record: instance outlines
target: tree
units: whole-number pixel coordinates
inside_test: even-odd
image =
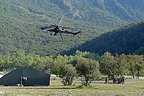
[[[127,70],[126,68],[126,64],[125,60],[126,56],[125,54],[120,54],[122,55],[116,55],[115,58],[115,62],[116,60],[115,65],[115,75],[119,76],[122,75],[126,74]]]
[[[53,66],[54,74],[55,74],[59,75],[60,73],[60,67],[63,65],[67,64],[68,62],[67,58],[63,57],[65,56],[59,55],[54,59]]]
[[[115,71],[115,65],[116,63],[115,58],[111,53],[107,52],[106,52],[101,56],[100,67],[100,71],[104,74],[110,76],[108,77],[112,77],[112,79],[114,79]]]
[[[77,61],[76,69],[78,74],[80,74],[78,75],[82,77],[82,84],[86,86],[90,85],[91,81],[96,78],[99,78],[100,76],[99,67],[99,63],[97,61],[86,58],[79,58]]]
[[[46,72],[44,73],[50,73],[48,74],[53,73],[53,57],[51,56],[43,56],[42,60],[43,60],[44,67],[42,71]]]
[[[59,74],[61,78],[62,76],[62,81],[63,79],[62,83],[66,86],[69,85],[67,86],[72,85],[74,78],[76,75],[76,71],[74,67],[73,68],[72,64],[63,64],[65,65],[61,65],[60,68],[60,74]]]
[[[142,59],[144,59],[143,55],[134,55],[135,59],[135,68],[137,72],[137,76],[139,79],[140,74],[140,72],[144,67],[144,60]]]
[[[21,67],[27,67],[27,64],[25,58],[26,58],[26,54],[24,50],[18,50],[16,53],[15,66],[16,68]]]
[[[135,77],[135,70],[136,72],[135,66],[137,59],[137,57],[136,59],[134,55],[127,55],[126,62],[127,67],[129,71],[130,71],[132,76],[133,76],[134,79]]]
[[[143,55],[138,55],[134,54],[132,55],[127,55],[126,62],[127,60],[127,67],[128,69],[131,73],[133,77],[134,79],[136,74],[138,78],[139,78],[141,70],[144,68],[144,59]]]

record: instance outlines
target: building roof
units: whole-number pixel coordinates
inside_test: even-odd
[[[50,79],[50,75],[43,72],[39,71],[35,69],[29,68],[19,68],[15,70],[10,72],[2,77],[0,80],[0,84],[2,85],[6,85],[19,84],[21,83],[21,79],[22,77],[26,77],[27,79],[27,83],[24,84],[27,85],[49,85]]]

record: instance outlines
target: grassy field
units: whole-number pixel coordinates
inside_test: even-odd
[[[0,96],[144,96],[144,80],[132,79],[128,79],[130,80],[126,80],[125,84],[103,84],[103,82],[93,82],[91,86],[89,87],[80,87],[80,83],[77,81],[75,81],[73,86],[64,86],[61,84],[61,80],[51,80],[51,86],[34,86],[36,87],[28,86],[21,87],[15,86],[0,86]]]

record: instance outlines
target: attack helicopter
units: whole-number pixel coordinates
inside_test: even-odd
[[[60,34],[62,41],[63,39],[62,33],[63,35],[63,33],[67,34],[76,35],[80,33],[81,33],[81,31],[75,32],[69,31],[66,29],[72,29],[70,28],[59,26],[62,21],[64,17],[62,17],[59,24],[57,25],[53,25],[42,27],[41,26],[41,30],[48,32],[52,33],[51,34],[52,35],[54,34],[52,34],[53,32],[56,37],[58,33],[59,34]]]

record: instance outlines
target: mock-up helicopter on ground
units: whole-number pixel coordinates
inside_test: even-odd
[[[80,33],[81,33],[81,31],[75,32],[67,31],[69,30],[66,30],[70,28],[64,27],[59,26],[62,21],[64,17],[62,17],[60,21],[59,25],[53,25],[42,27],[41,26],[41,30],[50,32],[52,36],[52,34],[53,32],[56,37],[58,33],[60,34],[62,41],[63,39],[62,33],[74,35],[76,35]]]

